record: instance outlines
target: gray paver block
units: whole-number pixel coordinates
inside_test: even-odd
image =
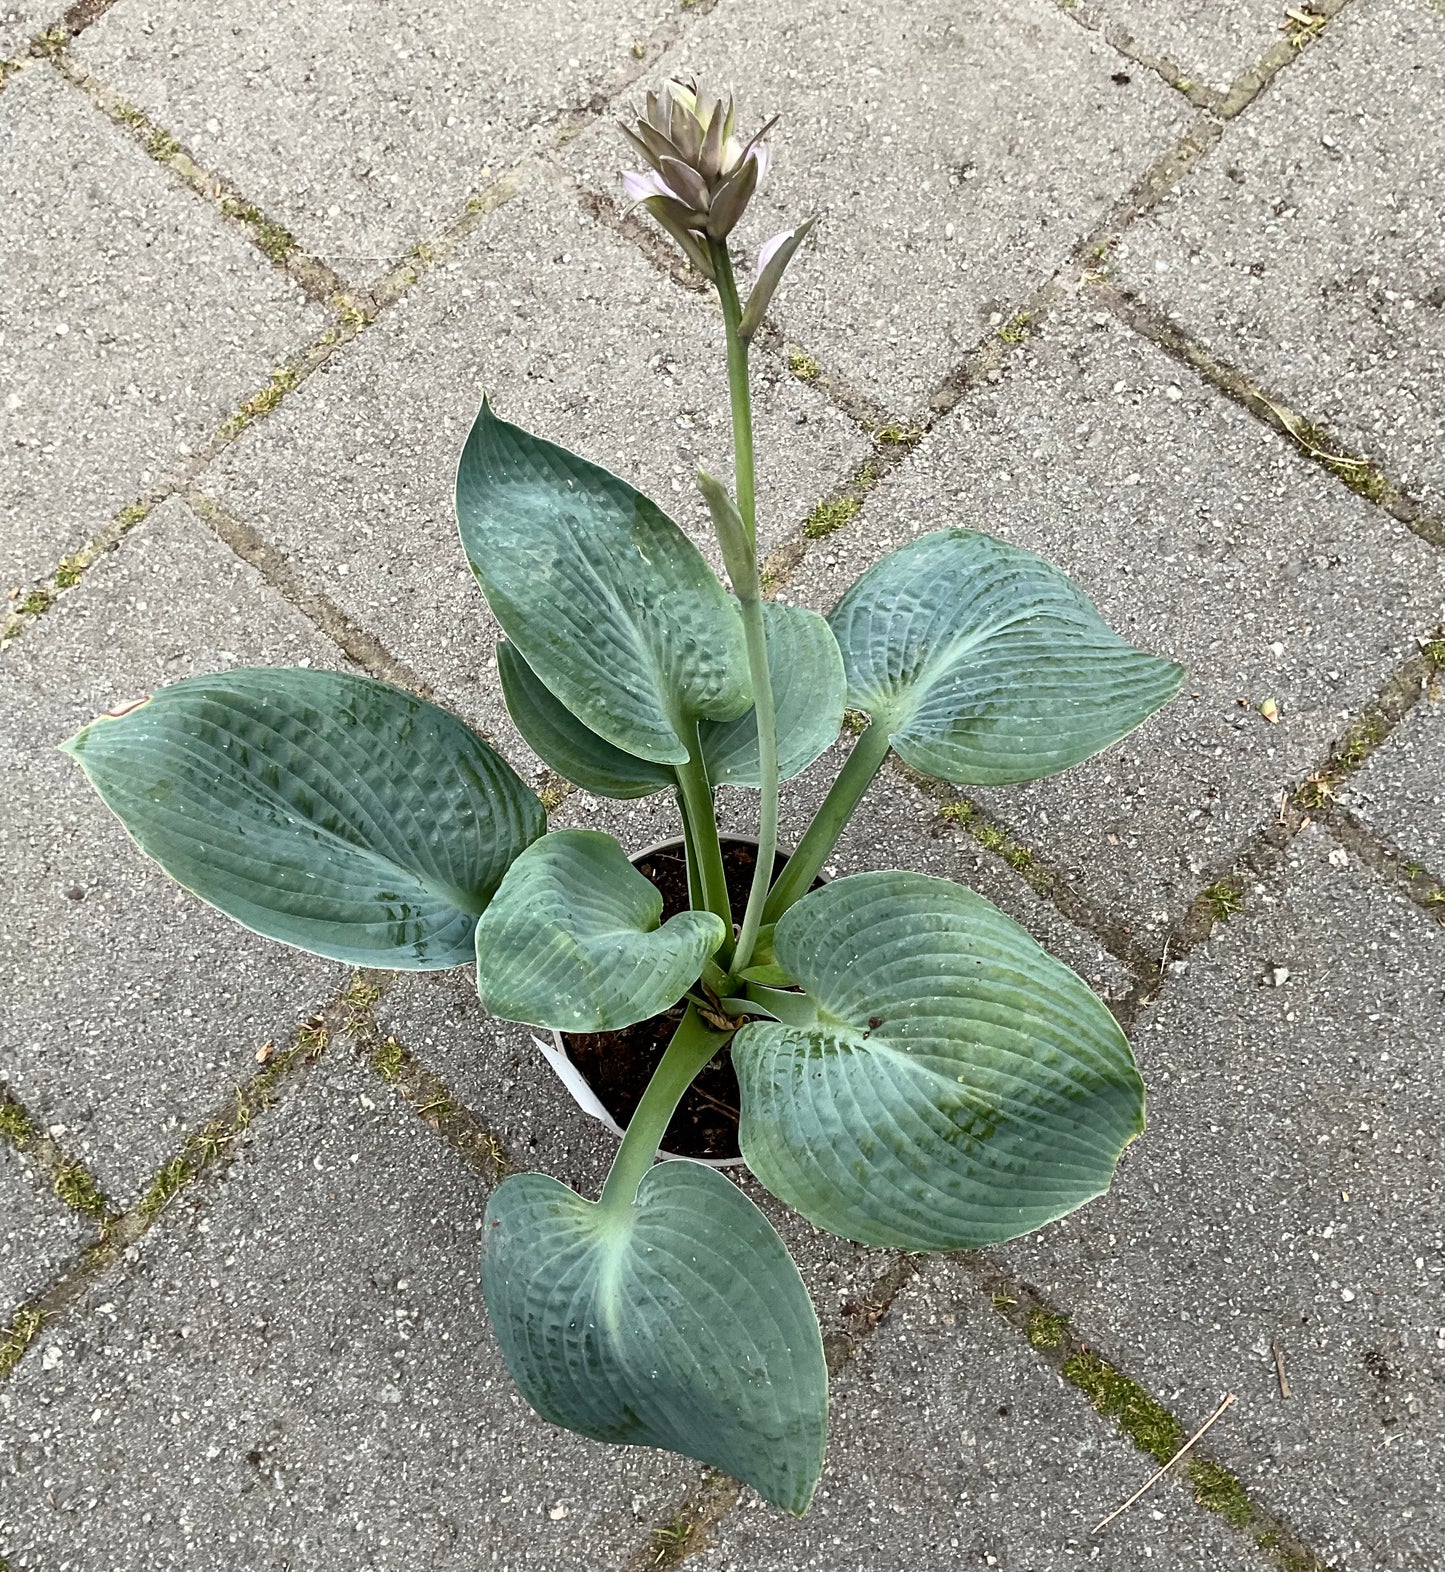
[[[1073,13],[1088,26],[1099,26],[1131,38],[1136,48],[1148,56],[1170,60],[1184,76],[1224,94],[1236,78],[1259,61],[1285,35],[1281,27],[1284,10],[1275,0],[1084,0]],[[1121,69],[1133,70],[1126,62]]]
[[[185,142],[203,165],[216,170],[348,279],[368,279],[462,211],[469,195],[532,148],[548,142],[563,112],[613,87],[633,48],[675,9],[667,0],[509,0],[463,8],[424,0],[359,0],[342,11],[293,0],[258,8],[248,0],[222,0],[202,8],[180,0],[114,8],[83,36],[75,50],[85,65]]]
[[[752,244],[813,214],[822,215],[814,237],[794,262],[773,306],[779,326],[852,384],[901,416],[923,409],[948,372],[1065,262],[1072,248],[1182,131],[1190,112],[1182,97],[1142,70],[1116,85],[1121,58],[1103,40],[1077,27],[1049,1],[931,0],[902,8],[868,0],[843,10],[826,0],[781,7],[768,0],[718,6],[667,57],[664,66],[737,88],[742,126],[750,130],[778,112],[772,172],[754,200],[740,235]],[[578,140],[576,156],[591,184],[617,194],[627,150],[612,125],[598,125]]]
[[[1440,1044],[1445,1038],[1445,932],[1413,904],[1355,865],[1318,830],[1307,830],[1290,850],[1282,877],[1253,892],[1249,907],[1170,980],[1157,1010],[1136,1029],[1135,1044],[1150,1093],[1150,1128],[1126,1155],[1110,1195],[1076,1217],[1006,1249],[1015,1270],[1075,1317],[1076,1330],[1177,1410],[1203,1416],[1230,1389],[1239,1401],[1211,1438],[1214,1449],[1331,1564],[1349,1570],[1437,1567],[1445,1555],[1445,1485],[1438,1464],[1445,1433],[1445,1191],[1439,1164]],[[1291,1390],[1287,1402],[1279,1392],[1271,1344],[1279,1344]]]
[[[49,68],[36,64],[14,76],[0,95],[0,411],[5,433],[0,472],[0,588],[42,576],[109,522],[113,513],[172,474],[270,374],[274,364],[320,331],[324,314],[305,302],[296,286]]]
[[[1346,10],[1258,102],[1228,128],[1221,143],[1169,199],[1125,235],[1116,257],[1123,278],[1221,356],[1437,505],[1445,501],[1445,342],[1442,233],[1433,193],[1439,154],[1432,128],[1445,81],[1445,15],[1418,0],[1383,0]]]
[[[889,1314],[834,1385],[828,1466],[811,1512],[801,1523],[785,1522],[747,1502],[717,1529],[718,1546],[695,1563],[701,1572],[881,1572],[983,1567],[1030,1572],[1094,1565],[1192,1572],[1199,1568],[1246,1572],[1269,1564],[1220,1522],[1194,1509],[1179,1487],[1165,1483],[1098,1539],[1090,1536],[1092,1525],[1144,1483],[1156,1465],[1095,1416],[1085,1399],[1034,1356],[1020,1337],[996,1316],[960,1267],[938,1256],[898,1296]]]
[[[824,610],[878,557],[929,529],[973,527],[1037,552],[1071,574],[1124,638],[1189,667],[1183,695],[1132,736],[1070,772],[1025,787],[969,790],[1098,906],[1145,929],[1169,925],[1255,828],[1273,817],[1280,791],[1311,770],[1441,614],[1445,583],[1440,554],[1298,456],[1286,442],[1109,317],[1079,304],[1052,321],[996,386],[972,394],[869,499],[858,523],[818,543],[787,586],[788,595]],[[1256,708],[1274,697],[1282,718],[1270,726]]]
[[[1439,878],[1445,879],[1445,712],[1437,695],[1422,698],[1382,746],[1350,781],[1342,801],[1361,820],[1384,834],[1406,855]]]
[[[485,388],[498,414],[578,451],[643,488],[705,544],[712,537],[693,481],[697,466],[730,476],[730,430],[720,312],[654,271],[638,253],[582,212],[569,186],[538,179],[487,219],[452,264],[437,269],[363,335],[339,363],[308,383],[228,452],[205,482],[233,509],[280,547],[306,576],[418,671],[467,718],[502,739],[516,762],[524,760],[502,704],[493,646],[499,635],[460,548],[453,511],[455,465]],[[769,544],[794,527],[867,448],[862,433],[824,400],[760,356],[755,400],[760,472],[760,539]]]
[[[204,532],[179,501],[154,513],[4,654],[0,711],[0,859],[7,872],[8,916],[0,935],[0,994],[8,1003],[3,1059],[8,1080],[37,1119],[64,1125],[63,1145],[93,1168],[112,1199],[124,1203],[255,1067],[254,1052],[268,1038],[281,1038],[346,981],[345,969],[254,936],[183,891],[140,854],[57,744],[107,708],[182,677],[244,664],[335,664],[336,653],[246,566]]]
[[[95,1225],[79,1217],[55,1196],[46,1177],[20,1152],[0,1139],[0,1326],[4,1325],[21,1302],[43,1290],[95,1231]]]
[[[53,8],[35,0],[4,0],[0,5],[0,59],[20,59],[26,54],[28,42],[53,15]]]
[[[648,1448],[611,1449],[547,1425],[530,1413],[512,1386],[485,1320],[477,1266],[486,1187],[341,1041],[250,1133],[225,1171],[177,1200],[120,1271],[100,1280],[79,1310],[42,1333],[52,1368],[32,1349],[0,1394],[0,1479],[6,1505],[0,1547],[13,1567],[310,1568],[317,1572],[553,1568],[606,1572],[621,1565],[697,1469]]]

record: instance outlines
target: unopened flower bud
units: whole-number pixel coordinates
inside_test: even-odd
[[[725,239],[735,227],[767,169],[770,155],[763,139],[774,121],[767,122],[746,145],[733,134],[734,108],[732,100],[705,95],[694,81],[673,79],[658,93],[648,92],[646,116],[623,132],[648,165],[644,172],[624,174],[624,188],[631,203],[645,205],[704,273],[712,276],[706,241]]]

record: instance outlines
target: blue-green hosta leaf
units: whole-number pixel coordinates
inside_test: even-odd
[[[588,1032],[617,1029],[646,1019],[676,1003],[726,937],[721,918],[707,911],[683,911],[659,926],[663,902],[657,888],[632,866],[613,837],[595,831],[565,830],[545,835],[514,861],[476,931],[478,991],[488,1010],[502,1018],[557,1030]]]
[[[775,956],[817,1006],[812,1024],[749,1023],[734,1037],[732,1055],[741,1088],[740,1150],[760,1182],[820,1227],[865,1244],[922,1250],[974,1248],[1012,1238],[1058,1217],[1107,1189],[1120,1152],[1143,1127],[1144,1092],[1128,1043],[1107,1009],[1073,973],[1045,953],[1024,930],[979,896],[951,882],[902,871],[846,876],[804,897],[779,920],[774,937]]]
[[[805,1511],[821,1470],[827,1423],[827,1375],[816,1318],[796,1268],[774,1230],[756,1206],[721,1175],[696,1163],[671,1160],[648,1171],[624,1217],[610,1214],[546,1175],[526,1174],[506,1178],[489,1201],[484,1224],[482,1279],[487,1307],[508,1368],[527,1401],[544,1419],[598,1440],[664,1448],[721,1468],[793,1514]]]
[[[841,655],[827,622],[815,613],[795,606],[765,603],[764,613],[778,733],[780,779],[789,779],[806,768],[837,738],[842,722],[844,681]],[[539,757],[566,778],[594,795],[631,799],[677,785],[673,768],[629,755],[587,728],[545,687],[513,644],[498,646],[499,671],[508,708],[520,732]],[[758,787],[758,758],[755,714],[751,708],[735,721],[701,721],[699,734],[711,784]]]
[[[101,716],[64,745],[141,848],[181,884],[255,932],[348,964],[403,969],[435,969],[469,962],[475,924],[514,858],[546,828],[542,804],[493,750],[451,714],[376,680],[310,669],[262,668],[184,679],[117,716]]]
[[[929,774],[961,784],[1009,784],[1041,778],[1083,761],[1131,731],[1178,692],[1184,668],[1137,650],[1110,631],[1086,596],[1057,568],[1030,552],[971,531],[955,529],[928,534],[881,559],[852,586],[829,617],[848,672],[848,705],[867,711],[887,729],[893,748],[906,762]]]
[[[845,684],[841,654],[828,623],[812,610],[766,601],[762,604],[777,727],[780,779],[789,779],[808,767],[836,740],[842,725]],[[733,721],[706,721],[699,730],[711,784],[756,787],[760,784],[755,711],[751,709]]]
[[[543,684],[587,727],[630,755],[676,765],[688,759],[684,738],[696,718],[734,719],[751,704],[744,639],[739,613],[700,553],[671,518],[626,482],[577,456],[495,417],[485,401],[460,456],[455,504],[464,549],[496,619]]]
[[[586,727],[542,684],[513,644],[504,642],[497,646],[498,667],[507,708],[525,741],[541,759],[568,780],[594,795],[620,799],[637,798],[677,785],[673,768],[628,754]]]

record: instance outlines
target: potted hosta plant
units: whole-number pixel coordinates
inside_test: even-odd
[[[408,970],[474,965],[481,998],[493,1014],[557,1032],[616,1032],[674,1011],[678,1022],[595,1200],[541,1173],[506,1177],[487,1207],[481,1281],[494,1332],[519,1387],[540,1415],[595,1439],[668,1448],[726,1469],[793,1513],[806,1509],[823,1465],[828,1387],[819,1327],[797,1269],[765,1216],[727,1175],[692,1161],[654,1162],[665,1127],[690,1082],[726,1048],[738,1077],[741,1154],[758,1182],[821,1228],[863,1244],[923,1251],[983,1247],[1040,1227],[1102,1192],[1143,1121],[1144,1091],[1125,1037],[1093,992],[987,901],[957,884],[907,871],[860,873],[813,887],[826,858],[890,753],[937,779],[980,786],[1030,781],[1073,766],[1126,734],[1176,693],[1182,670],[1118,639],[1072,582],[1039,557],[966,528],[941,528],[882,558],[845,592],[829,616],[763,600],[758,573],[748,346],[808,224],[767,242],[745,302],[736,285],[730,237],[768,163],[763,133],[741,145],[729,102],[672,82],[628,135],[647,168],[626,185],[717,290],[725,330],[736,471],[732,488],[700,474],[731,591],[675,522],[625,481],[482,408],[461,455],[455,494],[463,547],[506,640],[498,660],[506,700],[522,734],[544,760],[592,793],[619,798],[672,790],[682,808],[687,902],[662,922],[662,895],[611,836],[589,828],[547,832],[541,803],[492,749],[446,711],[375,680],[312,670],[254,669],[188,679],[90,725],[65,745],[144,851],[198,895],[262,934],[351,964]],[[845,705],[867,719],[810,828],[778,871],[778,781],[812,764],[839,735]],[[754,794],[758,841],[744,898],[730,900],[714,804],[723,786]]]

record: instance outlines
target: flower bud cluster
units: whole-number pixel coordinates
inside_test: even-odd
[[[699,268],[711,277],[707,240],[724,241],[737,224],[769,165],[769,149],[763,139],[774,122],[768,122],[745,145],[734,133],[733,100],[703,94],[695,81],[671,80],[658,92],[647,93],[647,114],[632,127],[621,128],[648,166],[644,171],[624,174],[624,190],[633,203],[644,205],[675,238]]]

